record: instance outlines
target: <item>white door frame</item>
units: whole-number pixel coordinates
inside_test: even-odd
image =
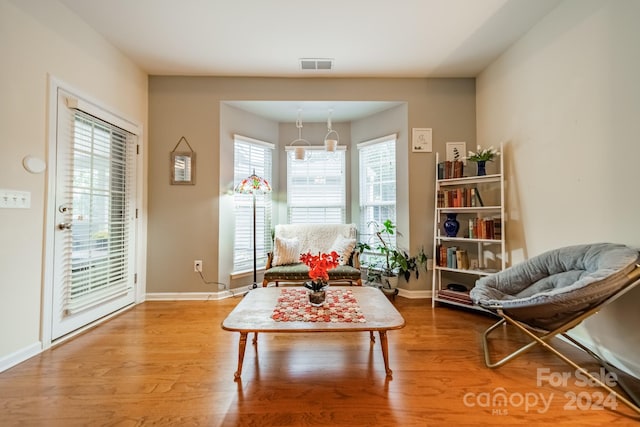
[[[47,162],[48,167],[46,187],[44,234],[43,286],[41,304],[41,323],[40,338],[43,350],[53,346],[52,337],[54,278],[54,259],[55,209],[55,194],[57,169],[56,165],[57,141],[57,112],[58,92],[59,88],[70,93],[120,117],[126,117],[103,103],[77,90],[70,85],[54,77],[49,74],[48,85]],[[146,208],[143,195],[144,165],[143,157],[145,152],[141,149],[144,138],[142,124],[134,120],[125,119],[138,127],[139,154],[137,158],[136,195],[137,214],[138,220],[136,224],[136,263],[135,268],[137,276],[135,304],[145,301],[146,289]],[[61,342],[87,329],[116,315],[130,306],[115,312],[69,334],[57,341]]]

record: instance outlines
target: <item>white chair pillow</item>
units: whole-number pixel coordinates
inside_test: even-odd
[[[275,266],[299,263],[300,261],[300,241],[296,238],[289,239],[280,237],[275,237],[275,245],[272,265]]]
[[[356,243],[356,239],[346,238],[342,236],[338,236],[334,241],[331,247],[330,251],[334,251],[338,253],[341,257],[340,261],[340,265],[346,265],[348,262],[355,247]]]

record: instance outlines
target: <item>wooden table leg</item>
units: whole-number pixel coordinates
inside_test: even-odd
[[[370,341],[373,343],[375,343],[375,336],[373,331],[369,331],[370,333]]]
[[[389,367],[388,352],[388,343],[387,338],[386,331],[380,330],[379,333],[381,344],[382,351],[383,355],[384,365],[385,363],[385,369],[387,377],[393,376],[392,375],[392,371]]]
[[[238,359],[238,366],[237,370],[234,374],[234,380],[240,379],[241,375],[243,362],[245,351],[247,340],[248,332],[240,332],[239,346]]]

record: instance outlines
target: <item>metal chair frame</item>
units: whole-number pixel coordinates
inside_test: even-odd
[[[595,353],[565,333],[589,317],[601,310],[604,306],[619,298],[640,284],[640,265],[637,264],[635,269],[627,274],[628,282],[624,287],[595,306],[571,319],[556,329],[549,331],[539,329],[517,320],[506,314],[500,306],[485,307],[494,312],[502,318],[483,333],[483,345],[485,364],[490,368],[497,368],[525,353],[538,345],[550,351],[566,363],[606,390],[637,413],[640,414],[640,407],[579,365],[547,342],[556,336],[560,335],[589,354],[600,362],[603,361]],[[502,325],[512,325],[533,340],[494,363],[491,359],[489,341],[489,334]],[[537,335],[533,332],[541,333],[543,335]]]

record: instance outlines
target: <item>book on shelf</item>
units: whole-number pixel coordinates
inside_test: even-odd
[[[469,219],[468,229],[469,231],[469,238],[495,240],[501,240],[502,236],[502,222],[500,216],[493,216],[495,217],[479,218],[475,218]]]
[[[463,173],[464,163],[461,161],[454,161],[453,164],[453,174],[452,178],[461,178],[463,177]]]
[[[446,179],[461,178],[463,177],[464,165],[462,161],[446,161],[438,163],[438,179]]]
[[[473,305],[473,302],[470,297],[468,292],[463,292],[450,290],[446,289],[438,290],[437,296],[439,299],[456,302],[462,304],[469,305]]]
[[[437,190],[437,208],[462,207],[470,207],[483,206],[482,204],[478,205],[478,193],[476,188],[456,188],[458,189],[444,190]]]
[[[470,296],[470,292],[469,290],[465,291],[455,290],[446,288],[444,289],[439,290],[439,294],[449,295],[449,296],[458,298],[463,299],[471,300]]]
[[[494,217],[493,220],[493,238],[497,240],[501,240],[502,238],[502,224],[501,217]]]
[[[447,249],[446,247],[442,245],[438,245],[437,247],[436,256],[436,265],[440,267],[446,267],[447,265]]]
[[[469,269],[469,261],[467,253],[467,251],[462,249],[458,249],[455,253],[456,256],[457,266],[458,269]]]
[[[449,248],[445,246],[441,246],[441,262],[440,266],[450,268],[451,264],[451,260],[450,258],[451,252]]]
[[[448,247],[447,250],[447,267],[449,268],[456,269],[457,267],[457,263],[456,252],[457,248],[455,246],[453,247]]]
[[[443,245],[438,245],[436,249],[436,266],[455,269],[469,270],[469,258],[467,250],[456,247],[458,246],[447,247]]]

